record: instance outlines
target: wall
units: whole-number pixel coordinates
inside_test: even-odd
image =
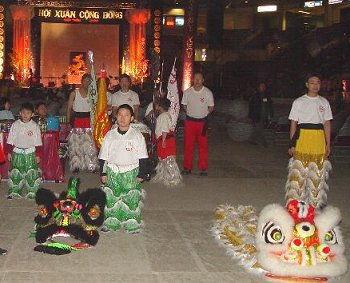
[[[117,76],[119,73],[119,25],[79,24],[47,23],[42,23],[41,52],[41,57],[40,64],[42,81],[45,85],[50,77],[55,77],[54,81],[59,81],[58,77],[60,77],[67,72],[70,58],[70,52],[77,51],[85,51],[92,50],[94,53],[94,64],[96,76],[104,63],[108,75]],[[87,64],[88,70],[90,65]]]

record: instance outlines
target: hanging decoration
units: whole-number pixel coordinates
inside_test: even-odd
[[[154,7],[152,10],[152,34],[153,32],[152,39],[153,51],[157,53],[158,54],[160,54],[161,50],[161,42],[162,22],[162,16],[161,3],[157,2],[154,3]]]
[[[5,54],[4,49],[5,40],[4,21],[4,6],[2,5],[0,5],[0,79],[4,78],[3,77],[4,63]]]
[[[150,18],[150,11],[147,9],[136,9],[127,11],[127,18],[130,25],[129,48],[130,71],[130,75],[138,82],[142,83],[144,79],[148,76],[148,61],[146,58],[146,24]]]
[[[31,20],[33,16],[33,11],[32,7],[28,6],[23,6],[11,5],[10,8],[13,20],[13,52],[11,56],[15,74],[15,78],[19,83],[27,85],[32,72],[32,57],[30,48],[31,44],[30,42],[31,36]]]

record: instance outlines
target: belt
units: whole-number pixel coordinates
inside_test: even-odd
[[[323,124],[317,124],[305,123],[301,123],[303,124],[298,124],[297,127],[296,131],[293,136],[290,142],[289,147],[295,147],[296,145],[296,143],[299,138],[300,134],[300,130],[303,129],[314,129],[323,130],[324,128]]]
[[[74,115],[75,118],[90,118],[90,112],[75,112]]]
[[[23,154],[29,154],[35,152],[35,147],[26,148],[22,148],[14,147],[13,150],[13,152]]]
[[[204,136],[205,136],[209,127],[209,121],[208,116],[207,116],[203,118],[195,118],[187,115],[186,118],[187,120],[192,121],[198,122],[202,122],[204,123],[201,135]]]
[[[173,138],[175,138],[175,137],[174,133],[168,133],[166,137],[166,140]],[[161,142],[162,140],[162,136],[161,136],[157,139],[157,143]]]
[[[208,118],[207,117],[201,118],[195,118],[187,115],[186,118],[188,120],[198,122],[206,122],[204,121]]]

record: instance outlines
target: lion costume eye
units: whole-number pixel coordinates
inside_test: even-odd
[[[338,244],[337,236],[335,231],[333,228],[332,230],[326,233],[324,239],[325,242],[329,244]]]
[[[278,226],[271,222],[269,222],[265,224],[262,230],[262,236],[267,244],[279,244],[283,243],[285,237],[284,236],[279,226]]]

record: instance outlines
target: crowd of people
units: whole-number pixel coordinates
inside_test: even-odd
[[[120,75],[120,90],[113,92],[107,92],[107,101],[110,117],[114,125],[105,137],[100,150],[95,147],[91,129],[91,106],[88,90],[91,83],[91,77],[88,73],[82,77],[81,87],[71,92],[68,99],[66,121],[72,128],[68,142],[69,162],[71,171],[76,174],[81,170],[100,171],[100,179],[107,197],[106,216],[103,231],[117,230],[123,228],[130,232],[138,232],[142,224],[141,213],[142,196],[141,181],[149,180],[153,169],[150,163],[146,140],[135,125],[140,119],[139,109],[140,101],[137,93],[131,90],[131,79],[127,74]],[[176,144],[174,122],[168,111],[171,105],[170,100],[161,95],[149,105],[145,118],[155,122],[155,145],[158,164],[155,170],[156,174],[153,181],[162,183],[169,186],[176,186],[182,184],[182,175],[191,175],[194,146],[198,142],[199,152],[198,168],[201,176],[207,176],[208,162],[208,117],[214,107],[214,100],[212,92],[203,85],[205,79],[201,73],[195,73],[194,78],[194,84],[184,94],[181,102],[186,113],[185,128],[185,150],[183,168],[181,173],[176,160]],[[45,103],[41,102],[34,107],[31,103],[22,103],[19,113],[19,119],[15,121],[14,115],[10,111],[11,103],[7,98],[2,101],[2,108],[0,115],[2,121],[11,125],[7,142],[11,148],[8,156],[3,156],[3,161],[7,158],[10,164],[7,199],[17,199],[21,198],[34,199],[41,182],[41,173],[38,165],[41,160],[43,142],[41,137],[42,125],[47,125],[49,115]]]
[[[131,233],[138,232],[142,226],[141,212],[143,193],[141,183],[145,180],[149,180],[152,169],[150,165],[147,144],[141,132],[132,125],[140,119],[138,94],[130,89],[131,83],[130,77],[124,73],[120,78],[120,90],[114,93],[107,93],[108,108],[114,125],[106,135],[99,151],[93,144],[92,133],[87,131],[91,126],[90,105],[88,90],[92,77],[87,74],[82,77],[81,87],[73,91],[69,97],[66,122],[72,124],[71,139],[77,139],[68,146],[77,146],[77,152],[71,151],[70,159],[78,158],[82,162],[96,163],[96,166],[75,167],[71,165],[71,171],[77,173],[80,169],[94,171],[99,168],[100,180],[107,198],[105,213],[105,220],[102,231],[106,232],[123,229]],[[170,186],[182,184],[182,175],[192,174],[193,166],[193,157],[196,144],[198,145],[198,165],[199,175],[203,177],[208,176],[208,118],[214,109],[214,98],[212,93],[204,84],[203,73],[195,73],[192,86],[184,92],[181,103],[186,115],[184,126],[184,149],[183,168],[181,174],[176,161],[176,144],[174,122],[169,112],[171,101],[162,95],[150,105],[146,118],[155,119],[155,132],[156,152],[159,160],[154,181]],[[7,142],[12,148],[7,157],[0,149],[0,159],[3,163],[7,159],[11,164],[8,185],[8,200],[21,198],[34,199],[41,182],[41,173],[39,168],[42,152],[42,144],[40,123],[49,117],[45,103],[41,102],[34,107],[30,102],[22,104],[19,113],[19,118],[16,122],[10,110],[12,103],[6,98],[1,101],[0,115],[2,122],[12,123]],[[294,101],[289,117],[291,121],[289,154],[296,160],[300,160],[304,167],[313,161],[321,169],[330,152],[330,123],[332,116],[329,102],[318,94],[322,82],[317,74],[312,74],[306,78],[307,93]],[[256,128],[253,140],[261,142],[265,146],[266,141],[263,136],[263,129],[273,116],[273,108],[270,96],[266,95],[266,85],[259,82],[256,94],[250,101],[250,116]],[[311,202],[316,207],[323,205],[324,200],[315,198]],[[86,159],[86,155],[91,156],[93,150],[94,159]],[[292,199],[294,187],[289,188]],[[91,144],[84,148],[84,143]],[[88,141],[84,135],[90,136]]]

